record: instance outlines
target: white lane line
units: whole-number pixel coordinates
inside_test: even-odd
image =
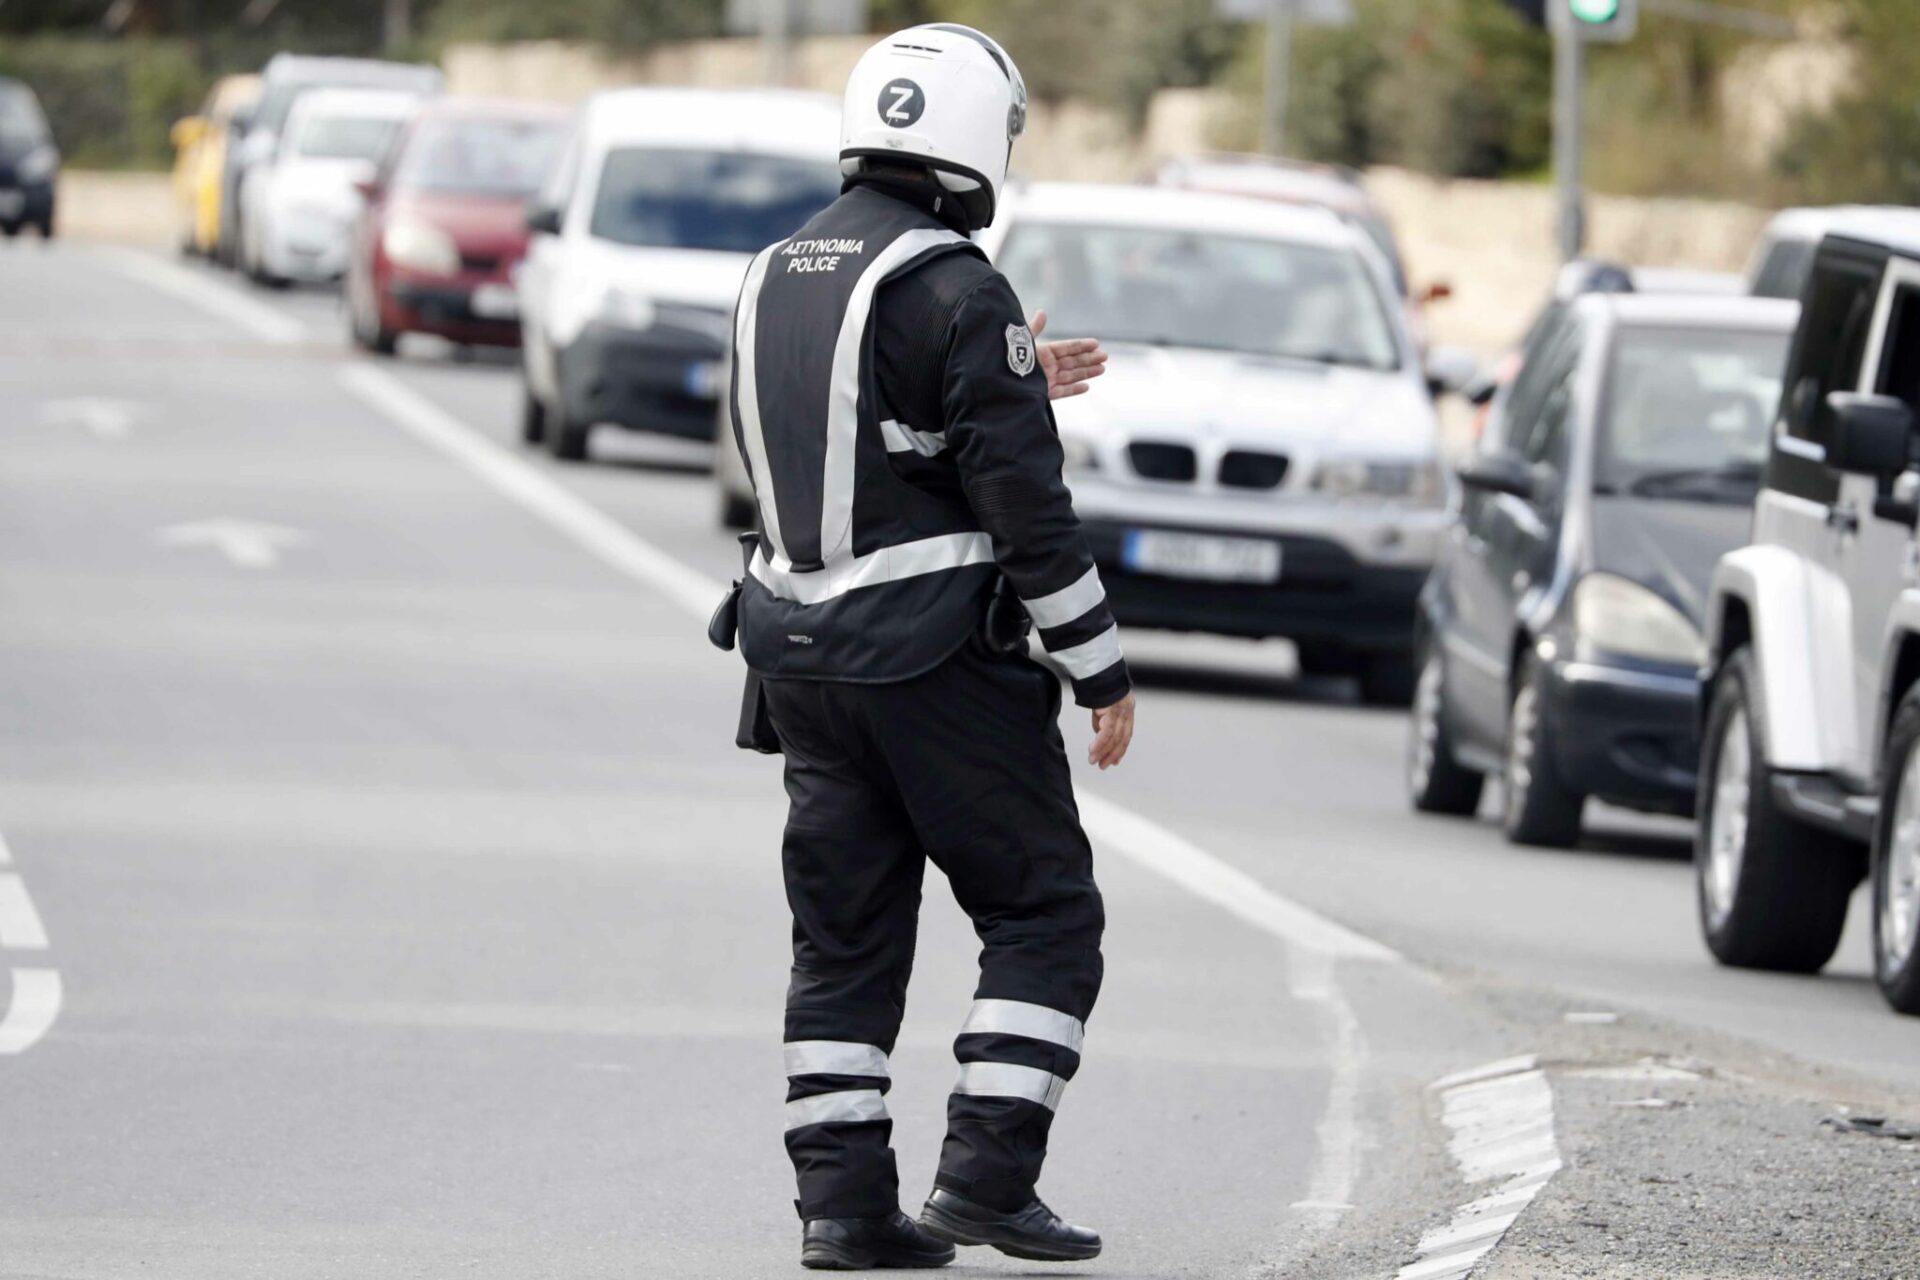
[[[126,248],[96,247],[89,255],[147,286],[175,296],[244,329],[257,338],[278,345],[302,344],[310,340],[305,327],[297,320],[264,303],[156,255]]]
[[[1469,1186],[1494,1181],[1498,1185],[1461,1205],[1446,1225],[1427,1232],[1419,1242],[1417,1258],[1400,1269],[1395,1280],[1450,1280],[1467,1275],[1494,1247],[1561,1166],[1555,1135],[1552,1091],[1533,1054],[1501,1060],[1444,1077],[1429,1087],[1441,1093],[1443,1121],[1452,1135],[1448,1147]]]
[[[11,972],[12,995],[4,1017],[0,1017],[0,1055],[18,1054],[30,1047],[43,1037],[56,1021],[61,1007],[63,991],[60,976],[56,970],[15,968]]]
[[[0,873],[0,949],[15,950],[45,950],[50,945],[42,923],[19,873]]]
[[[474,432],[460,420],[385,372],[360,363],[342,370],[338,380],[350,392],[417,439],[446,454],[503,495],[559,531],[607,565],[663,595],[703,620],[720,604],[726,587],[666,554],[538,470]]]
[[[1333,979],[1337,960],[1402,964],[1400,954],[1271,890],[1246,873],[1143,816],[1099,796],[1080,790],[1076,798],[1089,835],[1104,846],[1282,942],[1287,947],[1292,995],[1319,1009],[1328,1031],[1331,1070],[1327,1100],[1316,1129],[1316,1151],[1309,1171],[1308,1194],[1293,1206],[1304,1218],[1304,1233],[1283,1247],[1290,1256],[1302,1252],[1308,1236],[1329,1228],[1350,1203],[1365,1143],[1359,1113],[1360,1084],[1367,1053],[1357,1016]],[[724,593],[724,585],[685,565],[383,370],[356,363],[337,375],[345,388],[415,438],[446,455],[615,570],[668,598],[699,620],[708,617]]]

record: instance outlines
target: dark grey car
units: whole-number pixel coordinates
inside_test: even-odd
[[[1506,412],[1462,472],[1461,511],[1421,597],[1420,665],[1407,772],[1413,803],[1424,812],[1474,813],[1486,774],[1500,774],[1505,784],[1505,829],[1515,842],[1567,846],[1578,838],[1586,797],[1653,811],[1691,813],[1697,764],[1696,712],[1703,607],[1714,565],[1722,554],[1745,543],[1797,305],[1777,300],[1616,294],[1584,296],[1571,303],[1517,377]]]

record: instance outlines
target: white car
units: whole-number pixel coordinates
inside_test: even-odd
[[[1800,325],[1790,354],[1752,523],[1752,543],[1720,559],[1705,607],[1707,676],[1696,862],[1699,915],[1709,949],[1725,965],[1805,972],[1822,969],[1841,941],[1854,888],[1869,877],[1876,978],[1889,1003],[1905,1014],[1920,1014],[1920,544],[1920,210],[1856,209],[1830,215],[1806,270]]]
[[[1097,336],[1112,353],[1107,373],[1089,394],[1056,405],[1070,487],[1114,610],[1122,625],[1293,640],[1305,671],[1357,675],[1371,701],[1403,701],[1410,695],[1416,601],[1448,522],[1449,482],[1442,468],[1433,402],[1389,265],[1365,232],[1325,210],[1178,190],[1058,184],[1012,191],[982,242],[1027,307],[1048,311],[1048,336]]]
[[[591,429],[604,425],[712,441],[721,392],[721,363],[733,308],[752,254],[790,234],[838,195],[839,101],[824,95],[791,92],[634,89],[603,93],[587,101],[554,178],[529,212],[530,248],[519,278],[526,385],[523,437],[570,461],[587,457]]]
[[[422,101],[416,93],[379,89],[311,89],[293,104],[271,160],[247,170],[242,184],[241,267],[252,280],[267,284],[334,281],[345,273],[355,222],[364,206],[359,186],[372,179],[395,136]]]

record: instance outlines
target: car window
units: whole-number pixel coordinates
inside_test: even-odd
[[[1689,327],[1640,326],[1621,330],[1608,363],[1596,453],[1596,486],[1687,500],[1751,503],[1768,450],[1768,427],[1779,396],[1789,338],[1788,334]]]
[[[1384,293],[1359,253],[1349,248],[1169,227],[1028,222],[1013,227],[996,262],[1025,304],[1048,310],[1050,323],[1063,332],[1098,332],[1105,341],[1204,348],[1317,363],[1390,370],[1399,366],[1399,348]]]
[[[1876,393],[1897,397],[1920,413],[1920,288],[1902,284],[1894,293],[1874,387]]]
[[[1831,416],[1825,404],[1828,393],[1856,387],[1876,299],[1879,267],[1847,254],[1822,254],[1814,271],[1792,359],[1793,379],[1782,406],[1787,435],[1824,448],[1831,438]]]
[[[1567,307],[1561,306],[1548,324],[1536,326],[1503,414],[1503,438],[1489,447],[1524,451],[1549,394],[1561,379],[1578,349],[1580,332]]]
[[[37,100],[31,91],[22,85],[0,85],[0,142],[15,147],[36,146],[49,140],[49,130]]]
[[[1517,451],[1529,462],[1547,464],[1564,474],[1568,455],[1567,446],[1572,415],[1573,389],[1575,366],[1572,362],[1559,362],[1557,375],[1548,389],[1539,412],[1522,438],[1516,440]]]
[[[610,151],[603,163],[588,230],[596,238],[637,246],[753,253],[793,233],[840,194],[841,177],[836,164],[798,158],[728,151],[718,152],[673,149],[621,148]]]
[[[317,115],[308,118],[300,127],[293,146],[294,152],[304,158],[379,161],[385,154],[403,122],[395,118],[347,115],[331,116]]]
[[[564,133],[561,122],[473,118],[423,120],[408,136],[394,165],[392,184],[397,189],[486,196],[526,197],[539,188],[552,166]]]
[[[1769,244],[1752,276],[1750,292],[1756,296],[1796,300],[1800,299],[1815,256],[1815,243],[1797,239],[1779,239]]]

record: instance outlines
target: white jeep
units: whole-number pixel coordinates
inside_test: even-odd
[[[1696,867],[1701,920],[1710,951],[1728,965],[1809,972],[1822,968],[1838,945],[1853,888],[1870,872],[1876,977],[1889,1002],[1904,1013],[1920,1013],[1920,617],[1920,569],[1915,540],[1920,482],[1913,430],[1920,405],[1920,210],[1860,210],[1841,216],[1818,247],[1789,360],[1750,545],[1723,557],[1715,573],[1707,606],[1707,680]]]

